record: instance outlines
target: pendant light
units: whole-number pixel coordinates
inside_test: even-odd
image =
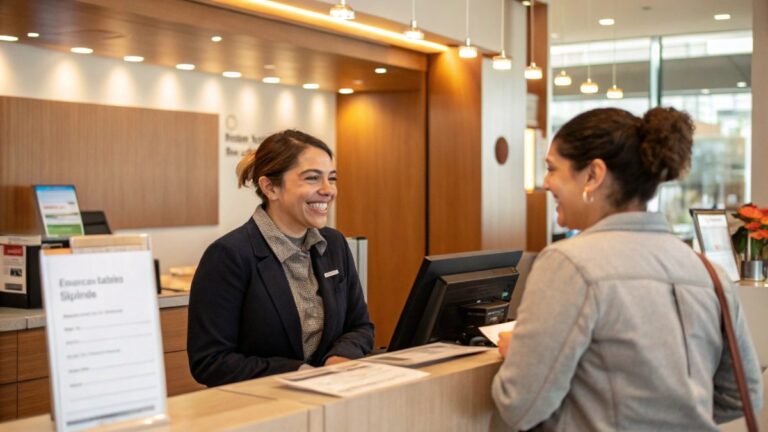
[[[355,20],[355,12],[351,7],[346,4],[346,0],[338,0],[340,2],[331,7],[329,13],[331,17],[342,20]]]
[[[543,75],[542,69],[535,64],[534,57],[534,18],[535,0],[531,0],[529,17],[530,21],[529,29],[530,51],[529,49],[530,57],[530,64],[526,68],[524,74],[525,78],[529,80],[537,80],[542,79]]]
[[[465,44],[459,47],[459,56],[463,58],[477,58],[477,51],[476,47],[472,46],[469,35],[469,0],[465,0],[465,9],[466,7],[465,16]]]
[[[501,0],[501,49],[500,54],[492,58],[492,65],[493,69],[498,70],[510,70],[512,66],[512,60],[505,55],[505,48],[504,50],[505,42],[505,34],[504,30],[505,26],[505,15],[504,13],[505,7],[504,7],[506,0]]]
[[[412,18],[409,25],[404,32],[405,36],[409,39],[417,40],[421,40],[424,38],[424,34],[418,27],[416,17],[416,0],[412,0]]]
[[[598,84],[591,80],[591,76],[590,51],[590,43],[587,41],[586,48],[587,77],[587,80],[582,83],[580,87],[581,93],[586,94],[594,94],[598,92],[599,88]],[[590,6],[590,2],[591,1],[587,0],[587,25],[589,26],[591,21]]]
[[[554,85],[560,87],[569,87],[572,83],[572,79],[565,69],[563,69],[554,77]],[[558,4],[560,13],[559,14],[559,20],[561,28],[559,32],[562,36],[565,32],[565,21],[563,17],[566,15],[565,11],[566,3],[568,3],[564,1]]]
[[[606,95],[608,99],[623,99],[623,90],[617,86],[616,81],[616,45],[615,26],[612,26],[612,34],[613,38],[612,47],[612,55],[613,59],[612,66],[612,87],[608,89]],[[613,14],[615,17],[615,0],[613,0]]]

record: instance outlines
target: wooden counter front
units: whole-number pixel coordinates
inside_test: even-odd
[[[313,432],[376,431],[476,431],[505,430],[504,426],[496,415],[490,392],[491,381],[501,363],[501,357],[494,351],[464,357],[422,368],[429,376],[419,380],[347,398],[342,398],[291,389],[281,384],[272,376],[168,398],[169,424],[152,430],[199,430],[246,429],[250,431],[304,431]],[[53,431],[53,424],[48,415],[0,424],[0,432],[34,431]]]

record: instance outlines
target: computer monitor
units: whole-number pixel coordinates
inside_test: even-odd
[[[394,332],[387,351],[394,351],[437,341],[449,341],[467,343],[476,330],[476,326],[484,322],[491,323],[506,321],[509,304],[519,274],[515,268],[522,255],[522,251],[480,251],[465,253],[431,256],[424,258]]]
[[[74,185],[34,185],[33,188],[35,197],[44,229],[46,238],[58,238],[65,239],[72,236],[84,234],[84,228]]]

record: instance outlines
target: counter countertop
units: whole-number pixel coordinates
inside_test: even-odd
[[[22,309],[16,308],[0,307],[0,332],[23,330],[45,327],[45,313],[42,308],[34,309]],[[187,306],[189,301],[189,293],[163,289],[161,293],[158,297],[158,302],[159,308],[166,308]]]

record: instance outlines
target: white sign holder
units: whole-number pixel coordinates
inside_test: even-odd
[[[41,278],[46,319],[53,413],[57,431],[70,431],[96,427],[107,430],[131,429],[168,422],[163,354],[152,254],[147,250],[72,254],[66,250],[56,249],[41,252]]]

